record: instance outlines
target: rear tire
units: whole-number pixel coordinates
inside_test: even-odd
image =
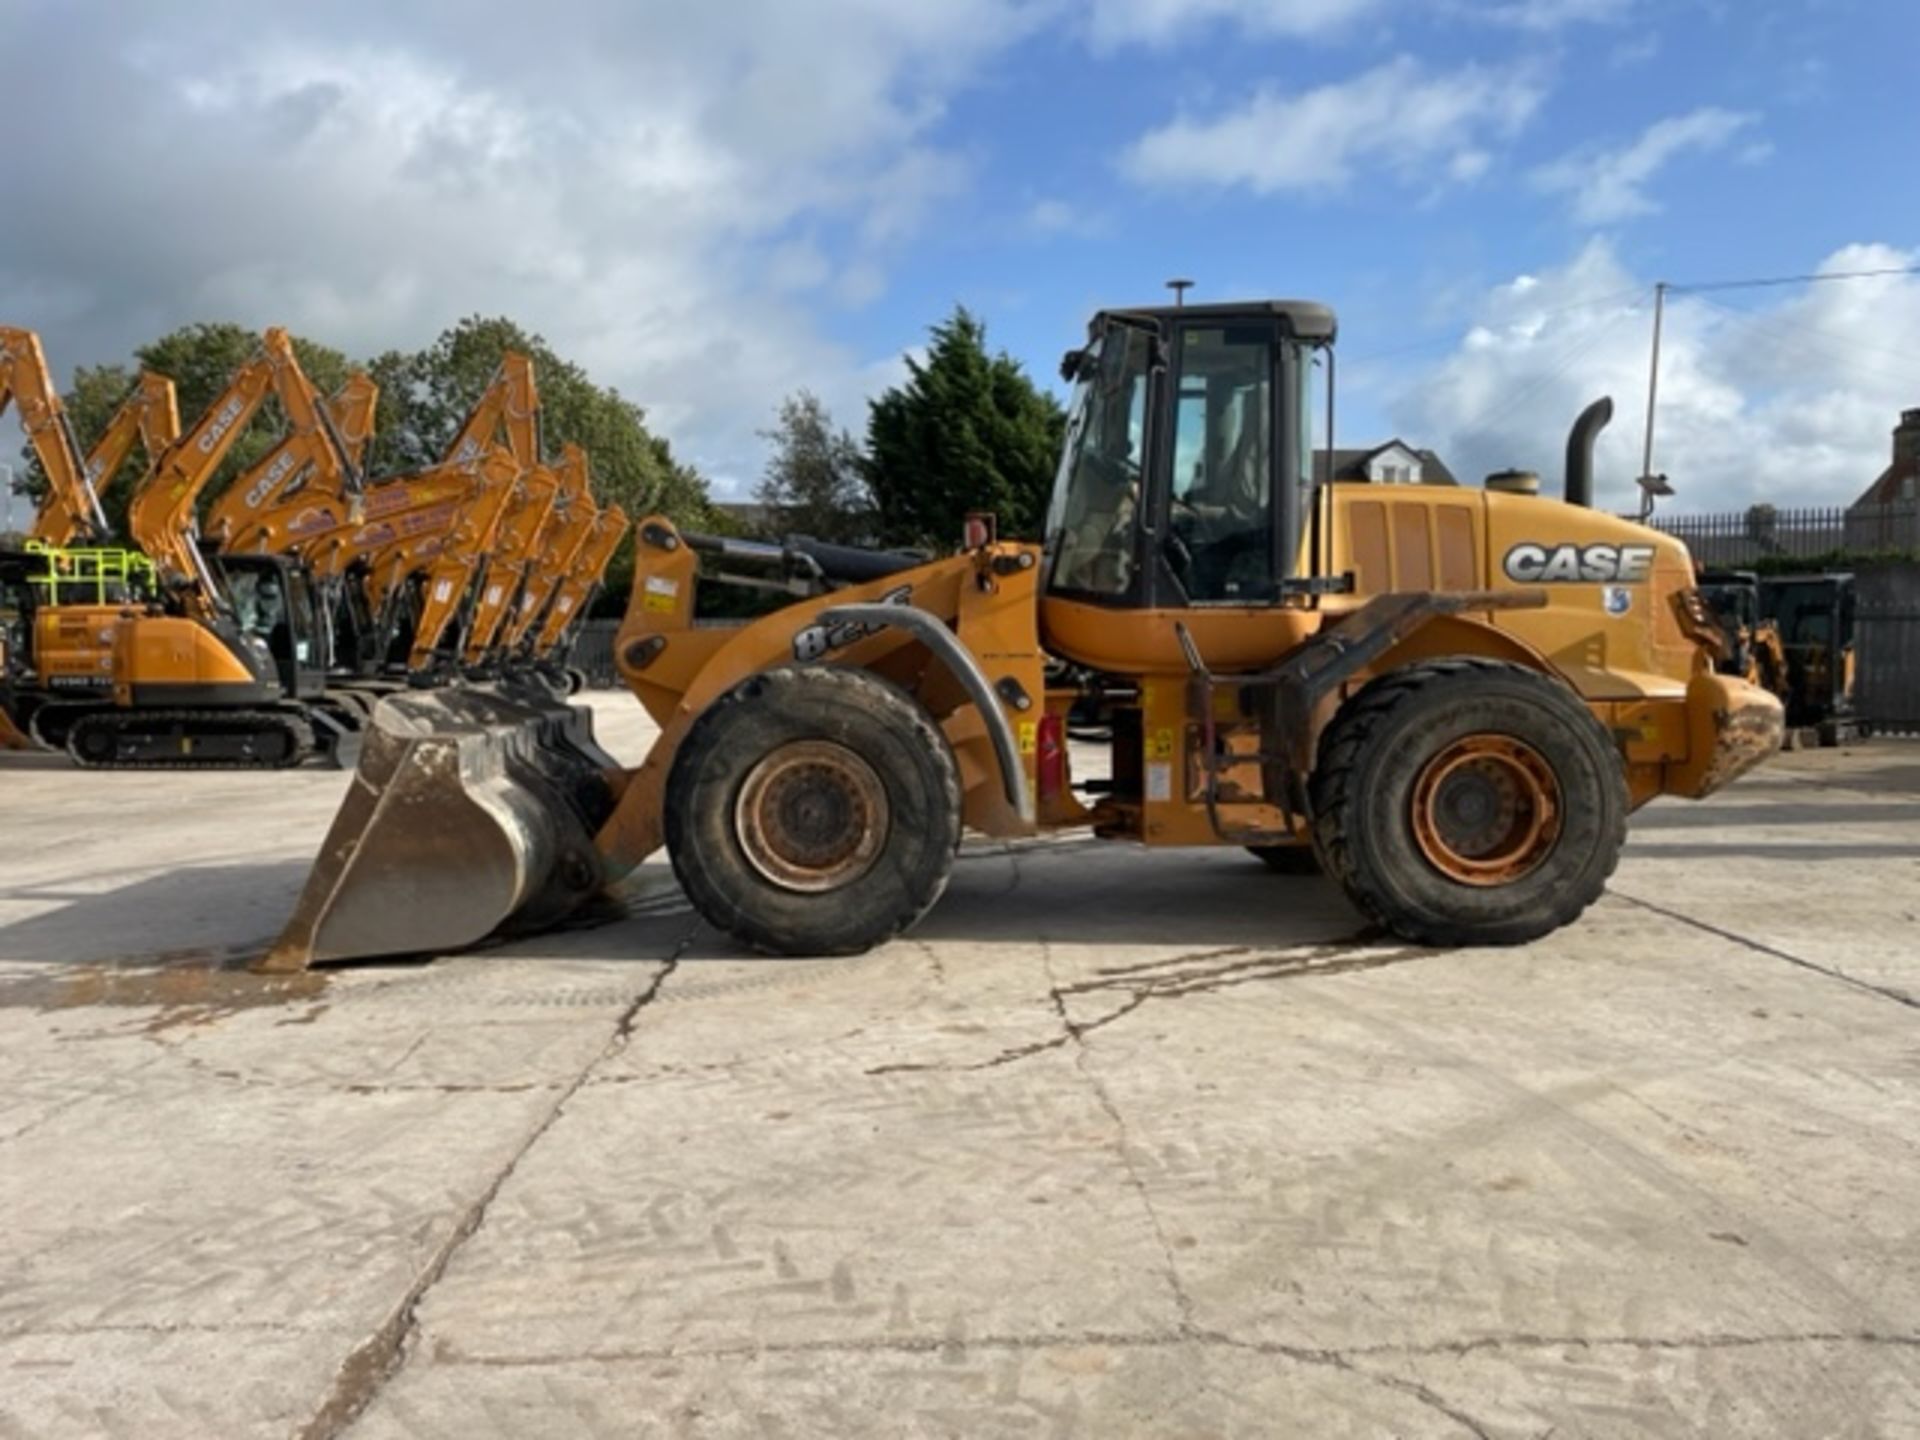
[[[829,666],[775,668],[747,678],[698,718],[674,760],[666,788],[664,828],[674,871],[694,907],[710,923],[759,951],[785,955],[833,955],[865,952],[909,927],[935,903],[947,884],[960,838],[961,802],[957,765],[943,733],[916,699],[869,672]]]
[[[1533,940],[1574,920],[1600,895],[1619,858],[1629,805],[1622,762],[1609,734],[1568,686],[1536,672],[1507,663],[1464,659],[1416,665],[1379,678],[1349,700],[1323,735],[1311,785],[1314,845],[1324,867],[1365,915],[1401,937],[1428,945],[1511,945]]]

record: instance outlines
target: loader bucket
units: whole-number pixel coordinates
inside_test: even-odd
[[[590,712],[555,700],[548,692],[506,684],[408,693],[381,699],[367,728],[356,776],[326,838],[289,925],[256,969],[276,973],[350,959],[441,953],[470,945],[496,932],[525,933],[550,926],[597,893],[604,882],[593,839],[616,799],[608,777],[618,766],[593,740]]]

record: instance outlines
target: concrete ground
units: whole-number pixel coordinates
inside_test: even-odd
[[[0,757],[0,1436],[369,1436],[1920,1436],[1920,744],[1879,743],[1786,758],[1712,803],[1651,808],[1607,897],[1581,924],[1524,950],[1427,952],[1369,937],[1331,888],[1225,852],[1150,854],[1077,842],[969,849],[946,899],[912,937],[859,960],[784,962],[745,957],[696,923],[659,863],[628,885],[617,921],[444,961],[264,980],[236,968],[275,933],[346,782],[342,775],[85,775],[36,757]],[[632,705],[603,702],[602,737],[630,758],[647,742]]]

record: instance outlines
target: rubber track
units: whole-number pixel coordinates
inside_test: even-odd
[[[316,752],[313,728],[300,716],[283,711],[216,710],[137,710],[102,712],[78,719],[68,732],[67,753],[78,767],[96,770],[265,770],[297,767]],[[261,731],[278,729],[291,735],[295,745],[288,757],[277,760],[196,759],[192,758],[96,761],[85,758],[73,742],[87,727],[107,721],[118,731],[160,724],[207,722],[227,727],[240,720],[253,720]]]
[[[1389,673],[1369,685],[1346,706],[1322,735],[1319,755],[1310,784],[1313,844],[1326,874],[1337,882],[1352,903],[1373,922],[1393,929],[1391,920],[1365,888],[1352,883],[1352,849],[1343,824],[1352,768],[1374,728],[1409,695],[1441,679],[1464,672],[1537,676],[1537,671],[1508,662],[1477,658],[1459,658],[1415,665]],[[1614,849],[1616,866],[1627,823],[1624,810]]]

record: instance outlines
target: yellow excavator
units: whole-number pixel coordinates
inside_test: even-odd
[[[0,412],[13,404],[49,483],[23,550],[0,553],[0,748],[33,749],[33,718],[47,701],[108,692],[111,688],[111,636],[121,610],[150,594],[154,568],[140,555],[109,544],[109,526],[102,507],[104,491],[138,442],[150,468],[179,436],[180,424],[172,380],[143,371],[93,447],[83,455],[35,332],[0,326]]]
[[[1780,702],[1712,665],[1722,645],[1679,541],[1591,508],[1591,447],[1612,403],[1589,406],[1569,434],[1565,500],[1453,487],[1314,483],[1311,376],[1330,361],[1335,316],[1311,301],[1102,311],[1062,368],[1072,387],[1067,440],[1042,544],[999,540],[985,516],[970,522],[960,552],[937,560],[808,542],[758,548],[683,532],[659,515],[639,523],[633,588],[614,652],[620,677],[661,728],[644,762],[626,771],[593,744],[588,712],[509,685],[403,696],[381,704],[352,789],[323,844],[294,917],[262,968],[460,948],[498,929],[534,930],[567,916],[662,847],[698,913],[749,946],[782,955],[855,953],[910,928],[942,894],[963,829],[1005,839],[1071,829],[1134,845],[1310,849],[1319,866],[1372,922],[1417,944],[1518,944],[1572,921],[1599,895],[1620,854],[1630,811],[1658,795],[1708,796],[1774,752],[1783,734]],[[812,592],[754,620],[716,624],[695,607],[703,556],[709,566],[776,565]],[[1046,683],[1052,656],[1102,680],[1112,717],[1107,776],[1076,780],[1064,737],[1077,688]]]
[[[198,542],[195,504],[245,426],[270,397],[277,399],[290,427],[285,449],[297,443],[358,485],[358,473],[324,403],[300,369],[286,332],[274,329],[195,424],[159,457],[129,505],[129,530],[157,576],[158,603],[125,606],[82,638],[112,682],[110,691],[50,698],[33,711],[35,738],[64,749],[84,767],[290,766],[316,753],[347,764],[356,750],[355,732],[370,709],[327,692],[327,630],[313,585],[297,562],[281,555],[206,556]]]

